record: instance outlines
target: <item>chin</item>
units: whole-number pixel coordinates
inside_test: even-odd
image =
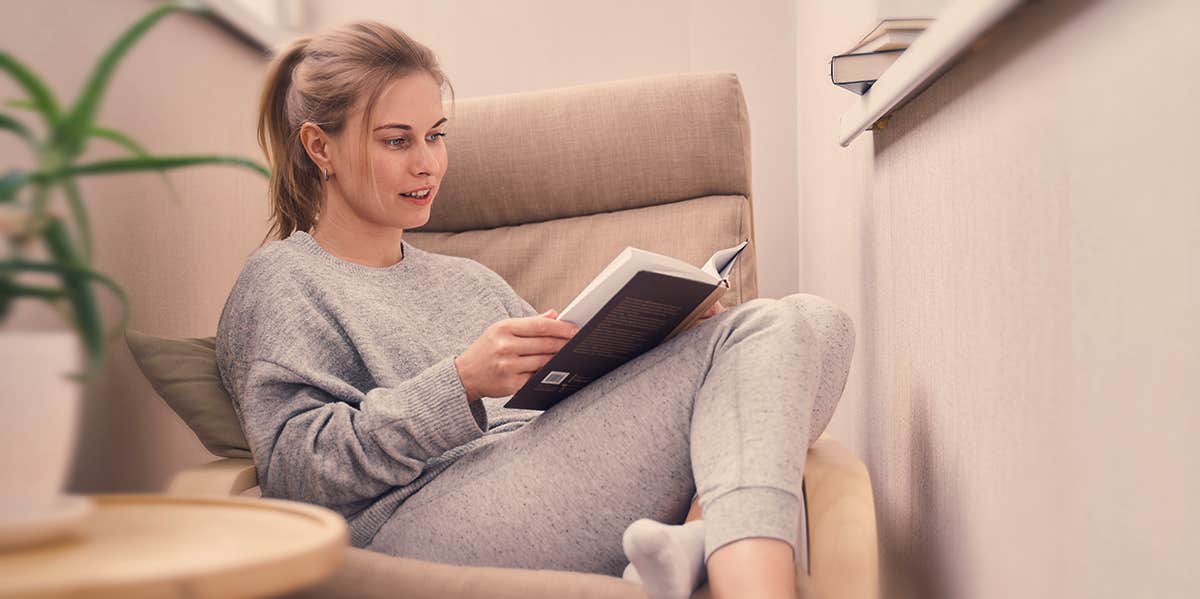
[[[400,226],[404,229],[414,229],[423,226],[428,223],[431,215],[430,211],[425,210],[422,215],[415,215],[411,218],[409,218]]]

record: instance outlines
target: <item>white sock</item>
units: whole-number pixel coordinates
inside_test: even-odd
[[[669,525],[642,518],[629,525],[623,536],[623,549],[630,562],[623,574],[623,579],[642,583],[647,593],[655,599],[687,599],[705,581],[704,552],[704,520],[694,520],[681,525]]]

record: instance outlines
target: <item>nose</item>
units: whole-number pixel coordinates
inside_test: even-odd
[[[427,144],[421,144],[414,160],[412,167],[415,175],[420,176],[430,176],[437,172],[440,168],[440,163],[434,153],[432,148]]]

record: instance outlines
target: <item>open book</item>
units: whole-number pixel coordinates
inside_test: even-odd
[[[729,288],[728,275],[740,254],[750,243],[746,240],[736,246],[715,252],[703,267],[698,268],[674,258],[628,246],[585,287],[557,317],[582,327],[570,340],[506,402],[505,407],[545,410],[598,378],[685,330],[704,314]]]

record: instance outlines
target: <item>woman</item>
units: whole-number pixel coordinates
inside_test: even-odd
[[[448,164],[442,91],[451,87],[431,51],[402,33],[378,23],[358,23],[296,41],[271,64],[261,106],[258,136],[271,164],[272,240],[251,255],[228,298],[218,326],[217,353],[222,381],[230,391],[250,445],[263,494],[321,504],[347,517],[354,545],[393,555],[460,564],[558,569],[620,574],[629,554],[652,595],[687,596],[705,565],[714,597],[793,597],[804,449],[823,431],[845,381],[846,364],[825,364],[804,317],[804,296],[755,300],[725,311],[718,305],[704,322],[603,377],[545,413],[502,408],[503,404],[578,328],[529,306],[501,277],[475,261],[423,251],[403,239],[404,230],[426,224]],[[682,522],[697,489],[698,500],[688,525],[650,524]]]

